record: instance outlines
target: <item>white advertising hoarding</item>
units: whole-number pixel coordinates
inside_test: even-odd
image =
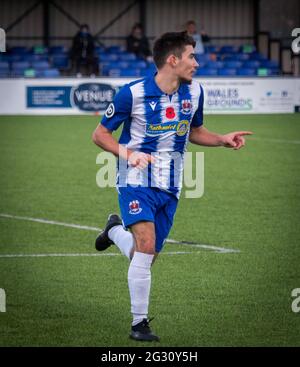
[[[133,80],[128,78],[64,78],[60,79],[0,79],[0,114],[35,114],[39,115],[92,114],[103,114],[109,104],[120,87]],[[204,89],[204,112],[213,114],[240,113],[293,113],[296,105],[300,105],[300,79],[294,78],[210,78],[204,79],[197,79],[202,85]]]
[[[202,80],[202,84],[205,92],[204,107],[204,112],[209,113],[286,113],[294,112],[296,92],[296,86],[295,79],[257,79],[222,79]]]

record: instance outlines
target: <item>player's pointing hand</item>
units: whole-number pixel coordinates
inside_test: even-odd
[[[239,132],[234,132],[227,134],[223,135],[223,146],[229,148],[234,148],[232,149],[237,150],[239,149],[245,145],[245,138],[242,136],[247,135],[251,135],[254,133],[250,131],[237,131]]]

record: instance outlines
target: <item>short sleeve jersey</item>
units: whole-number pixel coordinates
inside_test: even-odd
[[[100,124],[112,131],[116,130],[123,122],[123,128],[119,143],[134,151],[139,151],[151,154],[155,157],[155,162],[142,172],[136,168],[129,167],[125,170],[119,168],[117,178],[117,186],[126,184],[156,187],[171,193],[179,197],[182,185],[183,161],[188,141],[190,127],[200,127],[203,123],[203,105],[204,99],[202,86],[194,80],[189,84],[181,84],[178,90],[170,96],[159,89],[154,77],[138,80],[124,86],[115,97],[114,101],[108,107]]]

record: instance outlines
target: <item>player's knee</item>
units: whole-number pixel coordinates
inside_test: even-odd
[[[151,254],[154,254],[155,252],[155,241],[154,239],[150,237],[146,238],[145,237],[143,238],[139,238],[136,242],[136,249],[139,253],[140,252]]]

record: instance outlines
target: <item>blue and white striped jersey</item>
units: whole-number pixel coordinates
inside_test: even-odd
[[[203,90],[199,83],[193,80],[191,84],[181,84],[178,90],[171,95],[162,92],[156,83],[154,77],[147,78],[135,81],[124,86],[115,97],[114,101],[109,106],[101,123],[107,128],[112,131],[116,130],[123,123],[123,131],[118,142],[133,151],[140,151],[154,155],[155,163],[149,165],[148,169],[140,170],[133,167],[119,168],[117,176],[117,186],[136,185],[155,187],[171,193],[179,197],[182,185],[183,167],[184,154],[188,141],[190,126],[197,127],[203,125]]]

